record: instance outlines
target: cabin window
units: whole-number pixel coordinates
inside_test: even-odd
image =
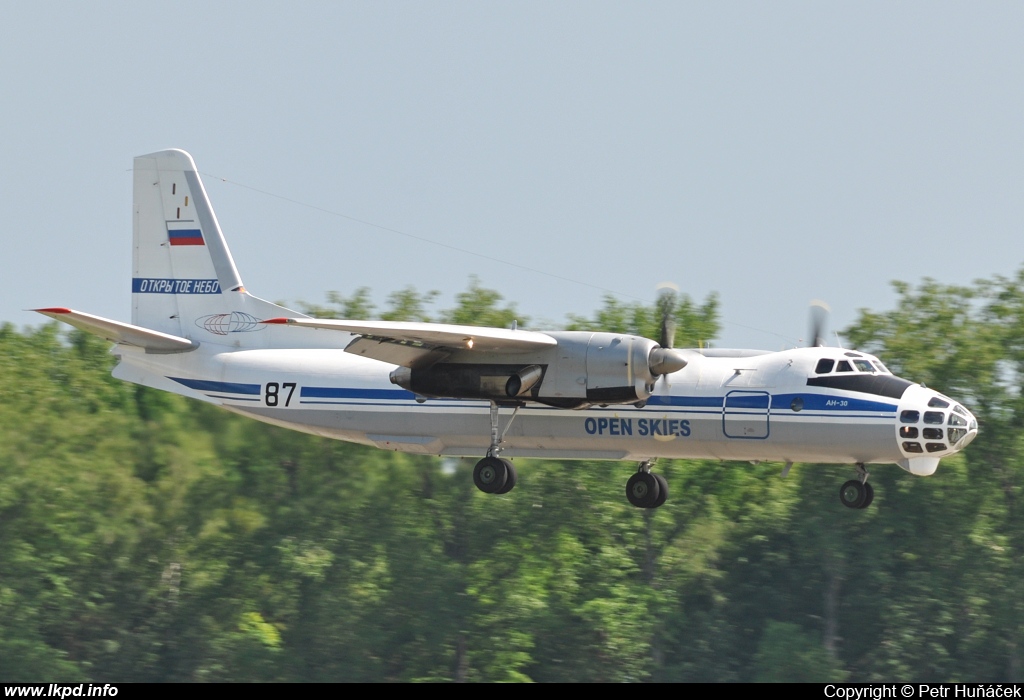
[[[852,372],[853,369],[848,361],[844,360],[838,362],[836,369],[837,372]]]
[[[818,361],[815,371],[818,374],[826,374],[832,371],[832,369],[835,363],[833,359],[823,358]]]
[[[941,425],[945,422],[945,416],[942,412],[936,411],[926,411],[924,414],[924,424]]]
[[[910,453],[920,453],[923,451],[921,447],[920,443],[914,442],[904,442],[903,447],[904,451]]]
[[[900,438],[918,438],[918,428],[909,426],[901,426],[899,432]]]

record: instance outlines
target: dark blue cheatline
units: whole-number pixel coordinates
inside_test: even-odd
[[[193,390],[204,392],[216,392],[224,394],[230,394],[259,395],[261,391],[261,384],[256,384],[238,383],[204,380],[189,379],[173,377],[168,378]]]

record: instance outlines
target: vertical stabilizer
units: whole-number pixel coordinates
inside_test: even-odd
[[[258,320],[275,316],[301,317],[302,315],[250,296],[246,292],[192,158],[187,152],[172,149],[138,157],[134,159],[132,324],[174,335],[206,342],[226,342],[229,333],[233,345],[247,345],[238,334],[256,329]]]

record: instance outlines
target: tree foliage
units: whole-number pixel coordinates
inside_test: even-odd
[[[844,335],[858,347],[879,353],[895,372],[966,400],[983,424],[978,441],[925,480],[882,466],[874,467],[875,504],[863,512],[839,506],[835,490],[846,477],[841,468],[798,464],[784,480],[777,464],[659,461],[671,487],[670,500],[655,512],[631,508],[621,490],[634,465],[608,462],[516,460],[521,484],[505,497],[481,495],[471,484],[472,460],[437,459],[386,452],[274,428],[202,404],[113,380],[107,344],[77,332],[62,335],[53,324],[29,330],[0,327],[0,681],[126,681],[265,680],[362,681],[740,681],[1019,680],[1024,610],[1020,459],[1024,421],[1024,274],[960,287],[900,284],[896,309],[864,313]],[[433,311],[438,295],[408,288],[390,295],[381,318],[527,326],[512,304],[474,278],[449,310]],[[592,317],[572,316],[573,327],[659,336],[656,307],[608,300]],[[676,308],[677,346],[705,345],[718,332],[717,300],[682,298]],[[320,316],[376,317],[368,289],[306,309]]]

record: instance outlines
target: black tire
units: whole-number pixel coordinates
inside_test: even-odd
[[[493,494],[500,493],[507,483],[508,472],[503,461],[495,457],[485,457],[476,464],[473,474],[474,483],[478,489],[486,493]]]
[[[849,480],[842,485],[839,493],[841,503],[845,506],[852,509],[858,509],[862,507],[867,496],[867,491],[864,485],[858,480]]]
[[[653,475],[659,486],[659,493],[658,497],[652,505],[651,508],[657,508],[663,505],[666,501],[668,497],[668,485],[667,481],[663,475],[655,473]]]
[[[517,480],[517,473],[515,468],[511,461],[506,459],[499,460],[506,466],[506,482],[504,486],[501,490],[496,492],[498,494],[505,494],[511,491],[516,486]]]
[[[638,472],[628,479],[626,487],[626,495],[628,500],[633,506],[641,508],[652,508],[660,495],[660,486],[654,475],[644,472]]]
[[[874,496],[874,490],[870,483],[864,483],[865,493],[865,497],[864,502],[860,505],[860,509],[865,509],[872,503]]]

